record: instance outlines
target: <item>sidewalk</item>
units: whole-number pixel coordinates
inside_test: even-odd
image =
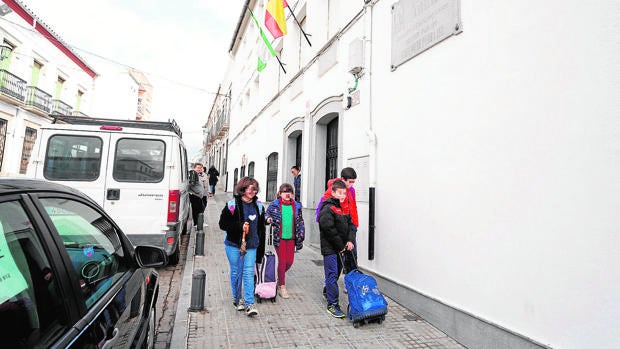
[[[172,338],[170,348],[289,348],[293,347],[310,348],[434,348],[459,349],[463,347],[417,315],[388,298],[389,311],[383,324],[372,323],[355,329],[349,320],[333,318],[326,310],[326,304],[321,294],[323,278],[322,255],[308,246],[295,255],[295,261],[287,276],[287,288],[290,295],[289,299],[278,298],[276,303],[267,302],[257,303],[258,316],[251,318],[233,308],[227,259],[224,251],[223,233],[218,226],[219,214],[226,201],[232,196],[228,193],[223,193],[209,199],[205,220],[208,225],[205,229],[205,256],[194,256],[195,246],[195,231],[191,233]],[[206,272],[205,300],[205,312],[187,312],[190,304],[192,272],[200,268]],[[341,290],[340,301],[343,310],[348,306],[347,296],[343,292],[343,277],[338,282]]]

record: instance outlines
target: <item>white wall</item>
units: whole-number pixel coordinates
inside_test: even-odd
[[[620,3],[606,0],[595,4],[576,1],[523,2],[461,1],[464,33],[445,41],[390,73],[390,18],[390,2],[382,1],[376,5],[373,39],[373,126],[378,139],[376,256],[368,266],[381,274],[446,303],[545,344],[560,348],[616,348],[620,343],[620,335],[614,328],[620,317],[620,258],[619,247],[620,207],[620,123],[620,77],[618,29]]]
[[[339,169],[350,164],[350,159],[372,153],[366,131],[371,128],[377,137],[377,155],[370,166],[376,165],[376,244],[374,261],[367,260],[368,204],[360,202],[359,258],[361,266],[494,325],[554,348],[614,348],[620,346],[620,336],[614,327],[620,318],[617,296],[620,292],[620,215],[620,121],[620,85],[619,42],[620,3],[609,0],[593,4],[576,1],[518,2],[500,3],[488,0],[475,2],[461,1],[462,34],[449,38],[391,72],[391,1],[377,1],[373,11],[343,34],[335,45],[337,64],[321,75],[316,61],[292,86],[261,113],[275,93],[266,92],[278,82],[278,63],[272,59],[260,76],[260,91],[245,109],[237,104],[256,72],[239,68],[246,59],[256,60],[247,46],[233,61],[225,86],[232,81],[233,91],[228,168],[230,191],[234,168],[240,168],[242,153],[256,163],[255,173],[265,192],[266,156],[274,150],[280,154],[281,181],[288,177],[289,164],[284,163],[284,127],[295,118],[305,116],[302,171],[306,180],[324,169],[317,166],[313,174],[313,122],[322,115],[310,113],[325,99],[346,92],[349,42],[357,38],[370,39],[372,57],[366,57],[366,72],[359,82],[360,104],[340,114],[340,127],[344,128]],[[326,25],[327,1],[307,2],[308,31],[313,33],[312,55],[360,9],[351,8],[334,23]],[[302,204],[313,209],[315,189],[307,180],[302,183]],[[358,183],[369,183],[369,168],[358,169]],[[292,76],[287,74],[280,83],[281,89]]]

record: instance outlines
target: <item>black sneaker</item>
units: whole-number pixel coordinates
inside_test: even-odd
[[[328,304],[327,310],[333,317],[338,318],[344,318],[346,315],[340,308],[338,304],[330,304],[329,306]]]
[[[255,305],[253,304],[251,304],[246,307],[246,314],[250,317],[257,315],[258,315],[258,312]]]

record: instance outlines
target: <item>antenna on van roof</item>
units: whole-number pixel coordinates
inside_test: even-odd
[[[63,115],[51,114],[54,125],[58,121],[70,124],[81,125],[104,125],[139,128],[146,129],[151,129],[169,131],[173,132],[182,138],[182,132],[175,120],[170,120],[166,122],[152,121],[125,120],[119,119],[94,118],[88,117],[80,117]]]

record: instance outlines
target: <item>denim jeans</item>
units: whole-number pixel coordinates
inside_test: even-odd
[[[245,255],[241,258],[239,251],[239,247],[224,245],[230,268],[230,276],[233,300],[238,304],[239,300],[243,299],[246,306],[254,303],[254,273],[256,258],[256,249],[248,249]]]

